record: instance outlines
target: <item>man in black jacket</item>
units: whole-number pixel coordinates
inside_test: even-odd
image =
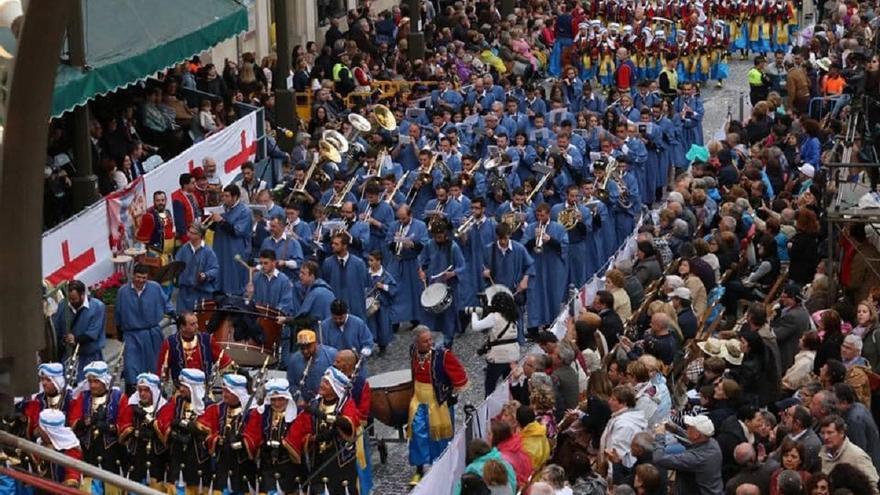
[[[597,292],[596,296],[593,303],[593,308],[601,318],[601,325],[600,330],[605,337],[609,349],[611,349],[617,344],[619,337],[624,331],[623,323],[619,315],[613,310],[614,302],[613,295],[608,291],[603,290]]]

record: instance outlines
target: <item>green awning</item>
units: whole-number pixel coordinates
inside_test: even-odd
[[[134,83],[210,48],[227,39],[247,30],[248,16],[246,7],[236,0],[83,0],[86,37],[86,58],[89,69],[85,70],[61,64],[57,75],[52,109],[52,116],[56,117],[96,97]]]

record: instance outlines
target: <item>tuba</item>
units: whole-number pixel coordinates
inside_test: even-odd
[[[387,106],[378,104],[373,107],[373,116],[375,119],[378,126],[385,130],[390,131],[396,130],[398,126],[395,116]]]

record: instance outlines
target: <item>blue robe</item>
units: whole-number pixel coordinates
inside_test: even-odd
[[[448,89],[444,91],[433,90],[431,94],[431,104],[432,108],[436,108],[442,105],[448,106],[452,108],[454,112],[459,112],[464,101],[464,99],[460,93],[454,90]]]
[[[643,202],[647,204],[653,204],[656,190],[664,185],[665,181],[665,176],[668,172],[668,158],[666,133],[669,129],[669,122],[667,118],[662,118],[658,121],[654,121],[652,127],[652,131],[645,134],[647,157],[645,164],[645,174],[642,187],[639,189],[643,191]]]
[[[487,192],[487,183],[485,173],[481,171],[477,171],[472,173],[467,186],[463,188],[463,193],[469,198],[485,197]]]
[[[228,295],[242,295],[248,279],[248,271],[234,258],[238,254],[242,259],[247,260],[250,250],[252,230],[252,215],[247,205],[240,201],[230,208],[226,208],[222,215],[224,220],[213,225],[215,232],[213,247],[220,264],[219,289]]]
[[[503,204],[499,205],[495,212],[495,217],[498,222],[502,221],[504,214],[509,213],[514,209],[513,205],[511,201],[505,201]],[[525,215],[525,223],[530,224],[534,222],[535,218],[533,208],[531,205],[523,205],[520,209]],[[511,234],[511,238],[515,240],[519,240],[523,237],[524,227]]]
[[[472,89],[465,98],[465,102],[468,106],[473,107],[479,103],[481,106],[483,111],[485,112],[490,110],[492,104],[496,101],[495,96],[491,91],[484,90],[478,93],[476,90]]]
[[[589,96],[582,94],[575,100],[575,104],[576,112],[579,113],[586,110],[588,112],[600,115],[604,113],[607,105],[604,98],[595,94],[591,93]]]
[[[347,231],[350,236],[349,243],[349,251],[357,256],[362,258],[366,256],[365,247],[368,246],[370,234],[370,228],[365,222],[357,221],[350,222],[345,220],[347,227]],[[324,258],[332,255],[331,236],[331,231],[325,229],[324,235],[322,240],[323,246],[323,250],[320,257],[321,261]]]
[[[704,114],[704,109],[702,101],[696,97],[678,97],[674,103],[674,108],[676,113],[680,115],[686,104],[691,109],[692,113],[682,118],[683,134],[683,147],[686,153],[694,143],[703,146],[703,134],[702,121]],[[681,167],[685,165],[684,163],[675,163],[675,165]]]
[[[615,217],[616,219],[615,224],[617,232],[618,247],[623,244],[632,233],[635,227],[635,220],[641,210],[640,195],[637,176],[632,171],[627,170],[623,177],[623,181],[627,191],[627,197],[624,201],[624,204],[627,200],[630,204],[629,208],[624,208],[619,202],[616,206]]]
[[[462,203],[448,198],[441,208],[437,199],[432,199],[427,202],[425,208],[422,218],[426,223],[429,223],[429,212],[436,211],[439,207],[447,220],[448,220],[453,224],[458,224],[465,215],[469,214],[469,212],[462,210]]]
[[[336,195],[336,191],[332,188],[330,188],[322,193],[320,200],[320,204],[327,206],[333,199]],[[347,192],[343,198],[343,203],[350,202],[357,204],[357,199],[352,192]]]
[[[105,304],[96,298],[88,297],[79,311],[80,315],[76,317],[69,306],[66,299],[62,300],[52,318],[58,341],[58,348],[65,351],[64,358],[69,358],[73,350],[68,348],[63,342],[63,337],[68,331],[68,325],[72,325],[69,330],[74,336],[80,347],[78,355],[77,370],[77,380],[82,380],[82,369],[91,362],[103,360],[102,350],[106,343],[105,328]]]
[[[523,100],[520,105],[520,111],[521,111],[527,114],[530,110],[534,115],[545,115],[547,111],[547,105],[545,101],[541,98],[535,98],[531,100],[527,99]]]
[[[481,225],[474,225],[469,231],[459,242],[465,258],[466,266],[464,275],[461,279],[459,288],[462,307],[475,306],[479,304],[477,295],[484,290],[486,282],[482,274],[484,247],[495,240],[497,222],[491,218],[485,218]]]
[[[415,190],[413,186],[421,174],[416,172],[410,173],[404,182],[401,189],[404,193],[409,201],[411,206],[413,217],[422,218],[430,200],[435,198],[434,186],[443,182],[443,174],[436,166],[431,174],[432,178],[432,182],[428,184],[423,183],[419,189]]]
[[[131,284],[127,284],[119,289],[115,306],[115,320],[118,331],[122,334],[124,345],[124,367],[123,374],[125,382],[131,384],[136,383],[138,374],[154,370],[163,338],[159,325],[164,315],[173,313],[174,309],[160,285],[153,281],[148,281],[139,296]]]
[[[369,225],[369,239],[365,251],[365,255],[373,251],[382,251],[388,234],[388,226],[394,221],[395,215],[393,210],[389,204],[385,201],[379,201],[376,206],[372,207],[370,214],[372,218],[380,222],[382,226],[378,226]],[[362,200],[357,208],[359,212],[364,213],[370,206],[367,200]]]
[[[616,230],[613,219],[608,205],[594,198],[590,203],[596,206],[589,206],[588,209],[595,209],[594,219],[594,234],[590,238],[594,245],[597,258],[597,265],[600,269],[612,254],[617,250],[616,237]],[[592,254],[592,249],[587,251]]]
[[[581,219],[572,229],[567,231],[568,239],[568,251],[567,266],[568,270],[567,285],[573,285],[578,288],[585,284],[588,278],[594,274],[599,267],[591,264],[588,254],[588,237],[592,235],[592,214],[579,202],[576,207],[581,214]],[[554,222],[558,222],[558,214],[567,207],[567,203],[559,203],[551,208],[551,217]]]
[[[640,204],[642,203],[653,204],[653,198],[645,198],[647,191],[645,191],[645,184],[647,171],[648,151],[645,144],[639,139],[627,139],[625,143],[628,149],[627,155],[629,166],[629,170],[634,174],[636,182],[638,185],[639,195],[637,199]],[[633,191],[630,191],[630,197],[633,197]]]
[[[324,319],[321,323],[322,344],[330,346],[340,350],[349,349],[353,350],[356,354],[360,354],[365,350],[372,352],[374,341],[371,333],[364,320],[356,316],[349,314],[344,324],[341,328],[336,325],[331,318]],[[360,369],[360,373],[365,375],[366,371],[364,365]]]
[[[298,278],[298,271],[303,261],[304,257],[300,241],[284,234],[280,238],[275,240],[272,236],[267,237],[262,243],[259,250],[270,250],[274,252],[278,261],[283,261],[285,265],[279,269],[284,274],[292,281]]]
[[[649,92],[644,95],[637,91],[633,96],[633,104],[634,108],[639,109],[645,107],[649,108],[653,108],[654,104],[661,101],[662,99],[658,93]]]
[[[291,354],[287,363],[287,377],[291,394],[297,401],[301,400],[308,402],[317,395],[320,383],[326,370],[333,365],[338,350],[328,345],[318,345],[310,367],[306,375],[305,370],[308,361],[300,351]]]
[[[422,138],[420,138],[420,142],[415,146],[411,143],[405,145],[398,150],[398,154],[395,156],[393,151],[392,154],[395,162],[399,163],[403,171],[413,171],[419,167],[418,155],[421,147],[424,143]],[[400,132],[403,133],[402,129]]]
[[[544,242],[542,253],[534,253],[537,223],[530,224],[523,238],[523,244],[531,251],[535,264],[535,279],[530,279],[528,297],[528,327],[534,327],[551,324],[559,314],[562,303],[565,297],[567,278],[568,235],[564,228],[556,222],[550,221],[546,231],[552,240]]]
[[[186,243],[175,253],[175,260],[185,263],[185,268],[178,277],[178,291],[176,304],[177,312],[192,311],[199,300],[211,298],[216,290],[220,269],[216,255],[210,247],[203,246],[194,251],[190,243]],[[198,281],[198,273],[205,273],[205,281]]]
[[[369,276],[366,264],[362,259],[350,252],[343,268],[339,259],[336,255],[325,258],[322,265],[322,275],[333,290],[337,298],[347,303],[349,313],[362,319],[366,317],[366,312],[364,290],[369,284]]]
[[[299,219],[299,220],[295,226],[290,222],[288,222],[285,228],[285,232],[288,236],[292,236],[292,234],[296,234],[297,241],[299,242],[303,255],[310,254],[312,251],[312,246],[311,241],[313,233],[312,229],[308,222]]]
[[[494,284],[501,284],[507,287],[516,295],[519,283],[527,274],[530,278],[530,283],[534,283],[531,279],[535,275],[534,268],[534,260],[523,245],[516,241],[510,240],[509,249],[503,252],[496,241],[483,246],[483,264],[480,270],[489,269]],[[518,301],[519,316],[517,324],[517,337],[520,344],[524,343],[524,313],[525,305]],[[527,296],[527,291],[523,295]]]
[[[503,253],[499,247],[497,242],[493,241],[483,246],[482,266],[480,270],[489,269],[493,282],[508,287],[512,292],[516,292],[518,285],[524,276],[528,275],[532,278],[535,274],[534,267],[534,260],[524,245],[516,241],[510,241],[509,249]]]
[[[386,245],[386,257],[388,270],[398,283],[398,292],[394,300],[392,315],[392,322],[396,323],[419,320],[421,315],[420,302],[420,296],[424,288],[418,276],[418,255],[428,241],[428,234],[426,224],[420,220],[412,219],[404,237],[412,240],[415,245],[411,248],[403,248],[398,256],[395,252],[394,238],[400,230],[400,224],[397,220],[389,226],[389,234]]]
[[[435,332],[443,332],[446,346],[451,345],[454,336],[461,331],[457,312],[463,307],[459,290],[460,280],[464,277],[466,267],[464,257],[460,248],[456,242],[449,240],[446,245],[441,246],[431,239],[420,254],[418,260],[420,268],[425,272],[427,284],[438,283],[445,283],[452,294],[452,303],[446,310],[439,314],[429,312],[422,308],[422,321]],[[448,269],[456,275],[446,281],[433,277]]]
[[[254,302],[258,304],[265,304],[271,307],[278,309],[286,314],[290,314],[293,310],[293,289],[290,279],[283,273],[277,270],[271,277],[261,272],[255,274],[253,282],[254,288]]]
[[[670,166],[677,166],[682,167],[687,164],[686,155],[683,138],[684,134],[683,121],[679,115],[675,115],[669,119],[672,125],[672,130],[667,137],[669,141],[668,152]],[[668,179],[664,177],[663,185],[667,185]]]
[[[370,329],[377,344],[382,348],[386,347],[391,343],[394,338],[392,327],[391,313],[395,296],[397,292],[397,282],[389,272],[383,268],[381,272],[376,274],[370,273],[370,284],[367,290],[367,296],[373,296],[378,298],[379,302],[379,309],[371,316],[367,320],[367,324]],[[388,287],[380,288],[376,288],[376,284],[382,284]]]
[[[292,314],[296,317],[311,317],[318,323],[330,316],[330,306],[335,297],[332,291],[325,281],[318,278],[313,284],[306,288],[298,281],[294,283],[292,293]],[[295,339],[290,326],[286,325],[282,330],[281,353],[280,363],[287,363],[292,349],[291,345]]]

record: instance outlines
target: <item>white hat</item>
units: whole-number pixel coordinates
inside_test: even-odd
[[[665,277],[665,285],[674,290],[679,288],[684,287],[684,283],[683,279],[679,276],[675,275],[669,275]]]
[[[721,355],[721,357],[731,364],[737,366],[741,365],[744,357],[740,342],[738,339],[728,339],[723,341],[723,345]]]
[[[704,26],[698,25],[695,29],[697,33],[701,34],[705,33],[705,29]]]
[[[666,35],[664,30],[662,29],[657,29],[654,33],[656,37],[665,38]]]
[[[678,287],[672,292],[672,296],[677,298],[689,301],[691,300],[691,292],[689,288],[683,287]]]
[[[589,21],[591,26],[596,27],[600,27],[601,25],[601,21],[598,19],[594,19]]]
[[[103,361],[93,361],[84,367],[83,370],[84,379],[79,383],[73,393],[74,396],[78,395],[79,393],[88,389],[89,385],[88,378],[94,378],[102,382],[109,389],[112,380],[112,376],[109,371],[107,363]]]
[[[625,25],[623,28],[623,32],[626,33],[632,33],[633,29],[634,28],[630,25]]]
[[[326,371],[323,377],[333,389],[337,397],[341,399],[345,394],[346,389],[350,383],[350,379],[343,373],[336,368],[331,366]]]
[[[582,22],[578,24],[578,29],[587,29],[589,28],[589,24],[586,22]]]
[[[60,410],[48,408],[41,411],[39,415],[39,425],[49,438],[54,449],[60,451],[80,447],[80,443],[78,439],[71,429],[66,424],[66,418],[64,413]]]
[[[190,400],[194,411],[197,415],[201,415],[204,411],[204,406],[203,397],[205,394],[205,383],[206,379],[203,371],[195,368],[185,368],[181,370],[179,377],[180,384],[187,387],[190,391]]]
[[[162,396],[160,389],[160,380],[158,376],[152,373],[142,373],[137,376],[137,387],[145,386],[150,388],[152,397],[153,407],[157,410],[165,403],[165,399]],[[140,401],[139,393],[133,393],[128,400],[129,405],[137,405]]]
[[[721,357],[724,349],[724,342],[721,340],[714,337],[710,337],[704,341],[698,342],[697,346],[706,354],[712,357]]]
[[[615,22],[608,24],[608,30],[611,31],[618,31],[620,28],[620,24]]]
[[[38,377],[45,377],[52,381],[55,386],[58,393],[63,393],[66,384],[66,380],[64,374],[64,368],[62,364],[53,362],[51,363],[44,363],[39,365],[38,370]],[[39,385],[40,392],[44,392],[42,384]]]
[[[287,399],[287,407],[285,413],[285,422],[291,423],[297,416],[297,407],[289,390],[289,383],[287,379],[283,378],[274,378],[267,381],[265,387],[265,397],[264,404],[258,409],[262,415],[268,408],[271,408],[270,400],[274,398],[282,398]]]
[[[242,407],[245,407],[249,400],[250,396],[247,389],[247,380],[245,376],[230,373],[223,376],[223,388],[224,388],[238,397]]]
[[[831,59],[827,57],[824,57],[816,62],[817,66],[824,71],[828,71],[832,63]]]
[[[798,171],[807,176],[811,178],[813,178],[815,174],[815,168],[813,165],[809,164],[805,164],[798,168]]]
[[[714,425],[708,417],[704,415],[700,415],[696,416],[684,416],[683,420],[686,426],[693,427],[704,436],[710,437],[714,435],[715,430]]]

